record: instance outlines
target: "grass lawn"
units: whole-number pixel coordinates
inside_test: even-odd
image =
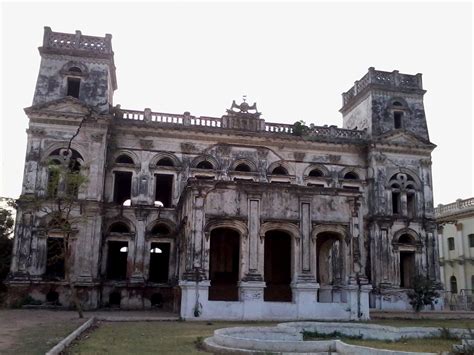
[[[464,319],[458,320],[448,319],[444,320],[412,319],[381,319],[377,320],[371,320],[367,323],[399,327],[420,327],[453,328],[470,328],[474,330],[474,320],[468,320]]]
[[[220,328],[240,326],[273,326],[279,322],[183,322],[173,321],[171,322],[101,322],[95,330],[88,333],[79,341],[74,343],[68,350],[67,354],[100,354],[104,353],[123,354],[145,354],[149,353],[172,354],[204,354],[195,347],[196,338],[205,338],[213,335],[213,331]],[[397,350],[435,352],[452,350],[452,344],[460,344],[458,340],[431,339],[421,340],[409,340],[394,342],[353,339],[341,339],[345,342],[356,345]],[[421,320],[417,321],[407,320],[393,321],[384,320],[371,322],[381,324],[400,326],[460,327],[466,323],[461,324],[457,321],[439,320]]]
[[[67,354],[100,354],[104,353],[123,354],[203,354],[203,353],[196,348],[195,342],[198,337],[206,338],[213,335],[214,329],[237,326],[271,326],[277,324],[276,322],[198,322],[191,321],[184,322],[172,321],[174,322],[101,322],[96,330],[86,334],[82,340],[73,344],[68,350]]]
[[[348,339],[340,339],[348,344],[363,346],[374,348],[404,351],[425,352],[440,353],[444,351],[452,351],[452,344],[461,344],[461,340],[453,340],[434,338],[428,339],[408,339],[395,342],[376,340]]]
[[[2,354],[43,355],[65,337],[82,324],[85,320],[76,319],[74,320],[53,322],[51,323],[37,325],[26,328],[19,331],[14,344],[7,350],[2,350]]]

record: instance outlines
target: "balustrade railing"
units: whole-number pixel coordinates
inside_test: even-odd
[[[474,198],[471,198],[463,200],[460,199],[453,203],[452,203],[445,205],[439,205],[439,206],[435,208],[435,214],[438,218],[439,217],[452,214],[463,211],[464,210],[470,209],[474,209]]]
[[[412,75],[406,74],[402,74],[397,71],[390,72],[378,71],[373,68],[369,68],[369,72],[362,78],[354,83],[354,86],[350,88],[347,92],[343,93],[343,105],[345,105],[360,92],[366,88],[370,84],[375,84],[397,88],[414,89],[422,89],[422,83],[421,74]]]
[[[57,32],[53,32],[50,27],[45,27],[45,30],[43,42],[43,47],[49,48],[85,50],[94,52],[110,54],[112,53],[111,44],[111,35],[106,35],[105,37],[87,36],[78,31],[74,34]]]
[[[173,114],[169,113],[153,112],[149,109],[142,111],[117,108],[115,111],[115,117],[119,119],[134,121],[139,121],[148,122],[152,124],[157,124],[181,126],[186,126],[203,127],[217,129],[223,129],[227,128],[227,122],[221,118],[204,116],[198,117],[193,116],[188,113],[182,114]],[[366,131],[351,130],[338,128],[335,126],[311,126],[304,134],[304,136],[337,138],[350,139],[362,139],[366,138]],[[264,132],[278,134],[293,135],[293,125],[287,124],[266,122],[264,125]]]

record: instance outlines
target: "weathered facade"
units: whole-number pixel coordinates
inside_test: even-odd
[[[255,105],[233,103],[222,118],[196,117],[187,112],[180,114],[127,110],[113,103],[113,92],[117,88],[110,34],[104,38],[53,32],[46,27],[41,53],[41,65],[32,106],[24,110],[30,119],[22,195],[19,200],[14,253],[9,284],[11,296],[28,293],[39,300],[57,297],[62,305],[71,303],[63,272],[53,257],[53,242],[62,237],[51,228],[51,213],[37,207],[66,191],[66,186],[51,187],[51,164],[71,164],[89,180],[79,189],[71,215],[76,219],[73,224],[72,278],[85,308],[113,305],[128,308],[148,308],[156,305],[180,311],[183,318],[262,319],[332,318],[345,319],[369,318],[369,308],[408,308],[406,293],[416,272],[439,281],[437,238],[432,195],[431,153],[435,146],[429,140],[423,104],[422,76],[379,71],[372,69],[343,96],[343,127],[297,126],[265,122]]]
[[[438,234],[440,269],[440,277],[445,289],[445,305],[453,309],[474,310],[474,304],[473,294],[474,286],[474,198],[470,198],[463,200],[460,199],[455,202],[445,205],[439,205],[435,209],[435,214],[438,225]]]

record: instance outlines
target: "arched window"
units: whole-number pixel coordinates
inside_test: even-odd
[[[211,170],[214,169],[214,168],[211,162],[205,160],[200,162],[196,165],[196,168],[201,169]]]
[[[162,223],[158,223],[152,228],[151,233],[154,236],[166,236],[170,234],[171,233],[170,229],[167,225]]]
[[[453,276],[451,276],[450,281],[450,288],[452,293],[456,294],[458,293],[457,282],[456,278],[453,274]]]
[[[312,170],[311,170],[308,176],[313,177],[322,177],[325,175],[321,172],[322,171],[318,169],[314,169]]]
[[[130,229],[129,228],[125,223],[121,222],[115,222],[110,226],[109,231],[111,233],[130,233]]]
[[[47,191],[48,197],[53,198],[57,197],[60,194],[69,197],[77,197],[79,189],[84,182],[80,175],[81,166],[83,159],[81,155],[76,151],[72,149],[60,148],[53,151],[48,158],[48,182]]]
[[[174,163],[172,159],[168,157],[164,157],[157,162],[157,166],[173,167],[174,165]]]
[[[129,156],[125,154],[122,154],[116,158],[115,162],[119,164],[134,164],[134,163],[133,159]]]
[[[357,180],[359,179],[358,175],[354,172],[348,172],[344,175],[344,179],[349,180]]]
[[[251,170],[251,169],[248,165],[244,163],[242,163],[238,164],[235,168],[235,171],[246,172],[250,172]]]
[[[70,67],[69,70],[70,73],[74,73],[80,75],[82,74],[82,70],[80,68],[73,66],[74,67]]]
[[[406,212],[408,217],[412,218],[416,216],[416,184],[412,176],[408,174],[404,173],[396,173],[390,180],[389,185],[391,189],[392,203],[392,214],[402,214],[404,209],[402,205],[402,194],[406,195]]]
[[[288,175],[288,171],[282,166],[277,166],[279,167],[274,168],[272,172],[272,175]]]

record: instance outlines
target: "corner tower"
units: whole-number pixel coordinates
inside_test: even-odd
[[[395,130],[405,130],[425,140],[429,141],[423,101],[423,97],[426,91],[422,88],[422,74],[410,75],[400,73],[396,70],[392,72],[379,71],[371,67],[366,75],[354,83],[353,87],[343,94],[343,106],[340,110],[343,116],[343,128],[361,130],[366,129],[371,136],[380,136]]]
[[[85,36],[79,30],[72,34],[53,32],[50,27],[44,27],[44,33],[43,44],[39,51],[42,58],[33,101],[33,105],[49,102],[68,96],[75,97],[86,104],[95,108],[97,112],[106,113],[113,104],[113,93],[117,88],[117,84],[114,61],[114,54],[112,50],[111,40],[112,36],[106,33],[105,37]]]

